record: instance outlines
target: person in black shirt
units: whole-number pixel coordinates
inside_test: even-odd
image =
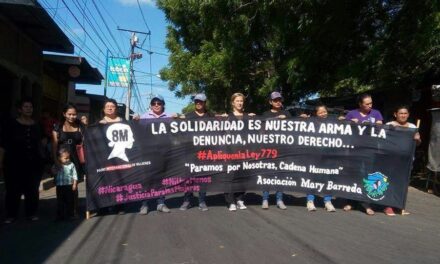
[[[206,101],[207,99],[205,94],[201,93],[198,93],[194,98],[195,110],[185,115],[186,116],[181,116],[181,118],[192,119],[205,118],[214,117],[211,113],[207,111],[206,106]],[[186,210],[190,208],[191,206],[190,200],[194,193],[190,192],[186,192],[184,195],[184,199],[183,203],[180,208],[180,210]],[[206,193],[207,192],[199,192],[199,209],[202,211],[206,211],[209,209],[208,208],[205,201]]]
[[[7,219],[3,223],[9,224],[15,221],[18,216],[21,197],[23,193],[25,200],[25,210],[27,218],[32,221],[38,220],[39,186],[41,180],[43,169],[43,163],[42,150],[44,135],[43,128],[33,120],[33,105],[31,99],[23,99],[18,105],[18,117],[10,121],[4,128],[2,134],[2,140],[5,150],[5,182],[6,192],[5,199]]]
[[[269,103],[271,105],[271,109],[263,113],[263,117],[270,118],[278,118],[283,119],[292,117],[291,116],[291,115],[287,110],[283,110],[283,98],[282,96],[279,92],[275,91],[270,94]],[[276,201],[277,207],[283,210],[287,209],[283,201],[283,193],[280,191],[276,191]],[[269,209],[269,205],[268,201],[269,197],[269,191],[263,191],[262,208],[263,209]]]

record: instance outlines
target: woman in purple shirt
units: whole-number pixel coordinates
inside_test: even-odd
[[[150,102],[150,111],[140,116],[140,119],[144,119],[165,118],[170,118],[175,117],[175,115],[171,115],[167,113],[165,113],[165,103],[164,98],[160,95],[154,95]],[[167,213],[171,212],[169,208],[165,205],[165,196],[161,196],[157,201],[157,211]],[[147,201],[143,201],[138,214],[145,215],[148,213],[148,205]],[[138,117],[134,119],[139,119],[139,117]]]
[[[357,123],[383,124],[383,117],[379,111],[372,108],[373,104],[371,95],[367,94],[363,94],[358,97],[358,102],[359,108],[354,110],[349,111],[346,116],[346,120],[351,121]],[[367,215],[374,215],[374,211],[369,203],[361,203],[362,207],[364,208]],[[351,211],[352,207],[351,203],[344,206],[344,211]]]

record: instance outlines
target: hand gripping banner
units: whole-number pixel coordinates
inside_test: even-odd
[[[258,193],[264,190],[292,191],[345,198],[401,208],[404,208],[415,144],[413,137],[416,130],[381,125],[357,124],[333,120],[311,119],[272,119],[250,118],[241,120],[217,119],[184,120],[166,119],[154,119],[94,126],[88,128],[85,135],[87,171],[87,209],[91,210],[114,205],[146,200],[176,193],[201,191],[224,192],[252,191]]]

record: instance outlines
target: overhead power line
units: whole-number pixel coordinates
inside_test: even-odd
[[[145,18],[143,11],[141,7],[140,2],[141,1],[137,0],[138,7],[140,11],[143,21],[148,31],[151,32],[151,31]]]
[[[116,40],[116,39],[110,29],[102,14],[95,1],[96,0],[92,0],[92,4],[93,4],[97,12],[104,24],[111,37],[116,44],[119,51],[122,56],[124,53]]]
[[[96,47],[100,53],[104,56],[106,56],[104,52],[100,49],[100,47],[90,35],[87,31],[81,24],[78,19],[70,8],[66,3],[65,0],[61,0],[68,10],[75,20],[80,26],[84,31],[85,34],[89,37]]]

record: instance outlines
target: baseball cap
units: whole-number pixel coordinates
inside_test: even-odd
[[[203,93],[199,93],[195,95],[194,100],[195,101],[197,100],[205,102],[207,99],[206,95]]]
[[[272,92],[270,95],[270,99],[273,100],[279,98],[283,99],[282,95],[280,93],[276,91]]]
[[[158,100],[162,102],[164,105],[165,103],[164,98],[160,95],[156,94],[158,95],[154,95],[151,100],[150,103],[154,101],[154,100]]]

